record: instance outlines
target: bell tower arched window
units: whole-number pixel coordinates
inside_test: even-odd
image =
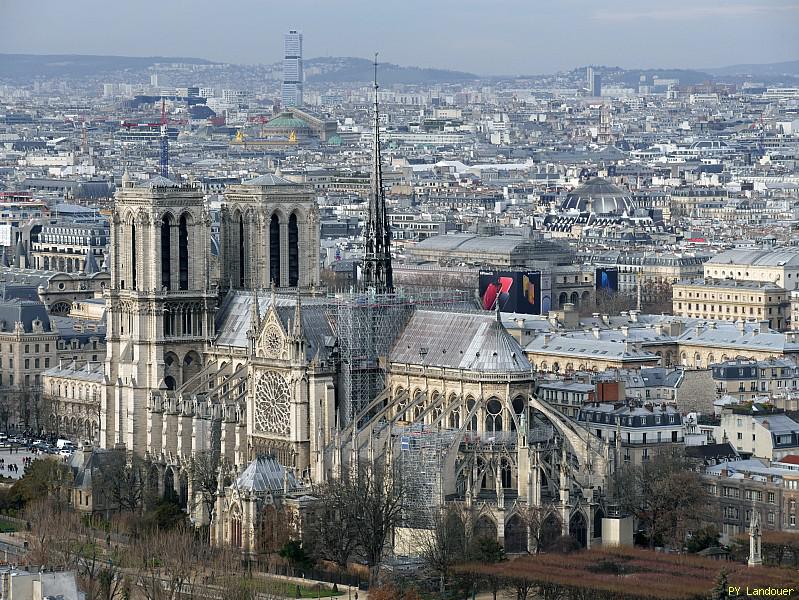
[[[171,289],[171,216],[167,214],[163,216],[161,223],[160,234],[161,256],[161,286],[167,290]]]
[[[178,243],[179,265],[179,290],[189,290],[189,283],[188,230],[187,216],[184,212],[179,221]]]

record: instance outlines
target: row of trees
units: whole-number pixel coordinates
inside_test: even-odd
[[[652,281],[647,280],[642,284],[641,295],[641,310],[646,313],[659,314],[671,314],[673,308],[671,283]],[[616,315],[623,311],[635,310],[638,306],[638,292],[617,292],[606,290],[597,290],[596,295],[596,312],[589,307],[580,307],[583,313],[599,312],[603,314]]]
[[[152,523],[144,532],[120,542],[113,541],[75,512],[61,507],[50,499],[43,499],[31,504],[26,515],[32,526],[28,559],[32,564],[75,572],[88,600],[120,600],[134,598],[149,600],[172,600],[224,598],[234,600],[275,600],[286,596],[281,586],[255,581],[242,565],[240,555],[232,549],[210,547],[197,531],[183,521],[165,529]]]

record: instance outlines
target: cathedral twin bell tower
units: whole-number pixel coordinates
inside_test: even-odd
[[[159,175],[143,185],[135,186],[126,174],[116,196],[111,225],[111,284],[107,294],[107,353],[105,370],[109,387],[101,405],[101,442],[106,448],[123,444],[129,451],[146,448],[147,405],[150,390],[177,389],[201,370],[203,350],[214,335],[214,312],[218,297],[210,282],[209,264],[210,244],[210,220],[201,191],[192,185],[183,186]]]

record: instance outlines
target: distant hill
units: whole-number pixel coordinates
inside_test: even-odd
[[[141,72],[158,63],[213,64],[212,62],[204,59],[179,57],[140,57],[81,55],[43,55],[21,54],[0,54],[0,79],[15,80],[30,80],[38,77],[49,78],[73,78],[96,77],[108,74],[120,74],[126,72]]]
[[[707,72],[718,76],[732,76],[741,75],[755,77],[765,77],[769,78],[785,76],[794,77],[799,77],[799,60],[765,64],[742,64],[713,68],[703,69]]]
[[[304,61],[307,82],[313,83],[372,82],[374,77],[374,66],[372,61],[363,58],[345,57],[320,57]],[[480,77],[472,73],[433,68],[405,67],[394,64],[380,62],[378,69],[378,77],[381,85],[398,84],[421,84],[454,82],[480,79]]]
[[[283,64],[261,65],[241,65],[222,63],[191,57],[144,57],[81,55],[0,54],[0,82],[27,84],[37,79],[94,80],[98,79],[110,82],[140,80],[155,64],[219,65],[203,76],[212,78],[211,84],[235,85],[229,83],[253,77],[253,73],[262,75],[281,71]],[[630,87],[636,88],[642,75],[649,81],[654,77],[679,80],[682,85],[693,85],[711,81],[738,82],[754,79],[768,83],[783,83],[793,85],[799,84],[799,60],[767,64],[744,64],[698,70],[692,69],[624,69],[617,67],[598,67],[599,71]],[[372,60],[353,57],[319,57],[305,60],[306,81],[310,84],[366,83],[372,81],[374,76]],[[480,80],[496,80],[496,76],[479,76],[468,72],[380,63],[378,74],[380,85],[453,83]],[[185,74],[171,73],[169,79],[172,85],[194,85],[202,83],[196,73],[187,72]],[[584,72],[584,68],[573,70],[573,76],[580,77]]]
[[[623,71],[622,79],[626,86],[637,88],[641,74],[645,76],[647,81],[651,82],[654,77],[661,79],[678,79],[681,85],[695,85],[714,80],[713,75],[707,72],[687,69],[628,69]]]

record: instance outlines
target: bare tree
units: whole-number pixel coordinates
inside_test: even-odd
[[[350,477],[351,485],[354,492],[353,499],[356,521],[354,525],[359,548],[370,570],[370,583],[376,582],[379,569],[384,554],[387,541],[394,530],[401,522],[406,496],[403,479],[395,466],[387,466],[384,461],[378,461],[360,469]]]
[[[107,458],[107,463],[100,473],[96,487],[101,490],[110,505],[116,507],[119,512],[128,511],[142,511],[147,491],[147,476],[149,469],[148,463],[135,455],[129,460],[124,451],[114,450]]]
[[[174,600],[201,597],[200,592],[208,586],[203,578],[210,558],[210,549],[199,541],[189,528],[181,526],[171,530],[155,530],[136,539],[129,548],[129,552],[133,576],[133,583],[146,600]]]
[[[636,300],[635,295],[605,289],[601,289],[596,291],[596,311],[609,315],[617,315],[623,311],[628,311],[636,307]]]
[[[341,567],[345,567],[358,546],[356,531],[357,524],[353,496],[354,492],[351,481],[347,478],[330,481],[317,487],[314,493],[319,500],[311,507],[304,530],[304,543],[315,557],[333,562]]]
[[[532,553],[537,554],[546,549],[549,544],[561,534],[561,523],[557,512],[551,503],[539,506],[528,505],[520,509],[519,515],[529,535],[529,546],[528,551]]]
[[[424,529],[418,534],[416,542],[420,553],[429,568],[439,575],[439,592],[443,595],[454,566],[466,560],[472,536],[471,519],[469,513],[465,508],[455,504],[445,506],[434,512],[433,519],[433,526],[431,530]]]
[[[710,509],[707,493],[698,474],[691,470],[691,465],[681,452],[662,452],[640,465],[627,465],[618,470],[612,483],[612,493],[623,509],[636,517],[646,533],[650,547],[654,547],[657,540],[682,546],[685,531],[705,519]]]
[[[195,508],[200,505],[210,520],[215,506],[219,472],[222,467],[219,452],[203,451],[192,455],[189,466],[189,476],[192,480],[195,497],[189,499],[190,507]]]
[[[317,557],[329,559],[344,567],[352,555],[357,551],[369,566],[370,582],[375,583],[389,537],[401,521],[406,497],[403,481],[394,467],[387,466],[384,460],[379,460],[353,471],[341,478],[318,488],[316,492],[318,499],[309,533],[313,541],[313,551]]]
[[[31,562],[52,569],[74,569],[76,565],[77,549],[80,545],[77,532],[76,515],[57,503],[51,498],[45,496],[33,502],[26,508],[25,515],[27,521],[31,523],[29,554],[28,558]]]

